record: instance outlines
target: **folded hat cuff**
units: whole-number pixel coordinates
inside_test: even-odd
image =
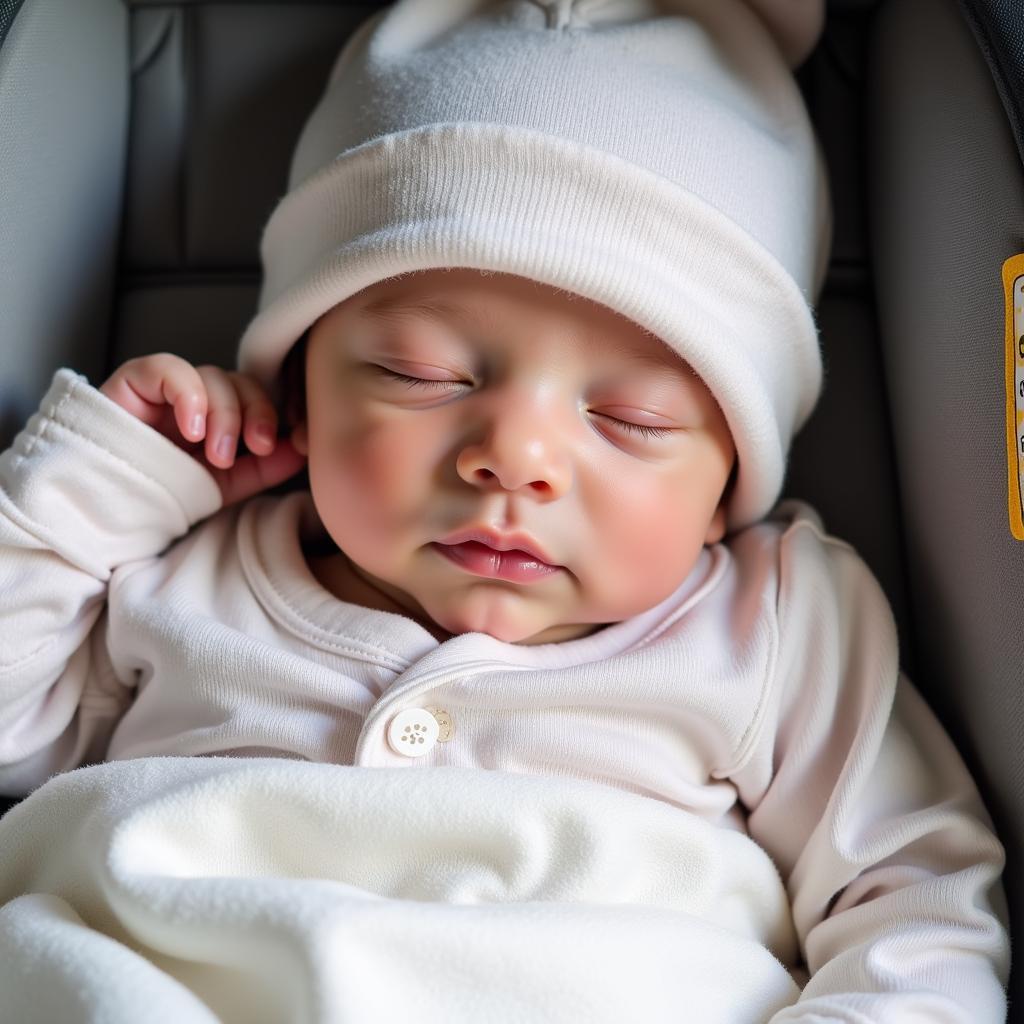
[[[377,138],[346,151],[284,196],[268,221],[260,245],[264,272],[259,311],[242,334],[238,367],[271,385],[288,350],[309,326],[338,303],[381,279],[433,267],[465,267],[513,273],[575,293],[605,305],[652,332],[692,366],[719,403],[736,444],[739,467],[726,518],[730,532],[763,518],[779,497],[790,439],[810,415],[820,390],[822,369],[814,317],[799,287],[774,255],[724,214],[674,182],[607,152],[538,131],[492,124],[463,122],[428,126]]]

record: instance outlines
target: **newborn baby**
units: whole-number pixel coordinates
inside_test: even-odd
[[[824,165],[793,73],[821,32],[822,3],[785,0],[400,2],[371,16],[349,39],[297,144],[288,187],[262,235],[263,291],[232,372],[162,353],[126,362],[99,388],[65,368],[0,464],[0,544],[15,599],[1,643],[0,788],[19,795],[78,765],[154,757],[226,755],[400,771],[437,767],[587,782],[669,808],[732,851],[708,860],[743,893],[718,915],[723,965],[739,940],[784,974],[777,1020],[1003,1020],[1009,952],[999,879],[1004,853],[964,763],[900,667],[895,621],[866,564],[801,500],[778,502],[790,440],[811,414],[823,381],[813,305],[825,276],[831,229]],[[294,475],[308,460],[309,490],[260,494]],[[682,928],[680,940],[703,950],[715,937]],[[717,987],[692,992],[699,1017]]]

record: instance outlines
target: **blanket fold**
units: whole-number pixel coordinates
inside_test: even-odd
[[[367,768],[272,759],[166,757],[104,763],[55,776],[0,820],[0,989],[11,1020],[230,1022],[372,1022],[384,1020],[521,1022],[690,1020],[761,1024],[801,993],[785,965],[800,961],[785,891],[772,861],[752,840],[667,803],[588,781],[449,767]]]

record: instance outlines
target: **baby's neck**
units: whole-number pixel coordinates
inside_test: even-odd
[[[340,600],[366,608],[385,611],[412,619],[426,629],[439,643],[451,639],[453,635],[425,616],[416,616],[361,575],[343,552],[337,550],[327,553],[318,554],[315,549],[304,553],[311,572],[323,588]]]

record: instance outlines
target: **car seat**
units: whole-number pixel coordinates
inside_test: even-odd
[[[1024,594],[1024,548],[1010,533],[1007,514],[1002,261],[1023,249],[1024,9],[1014,0],[830,0],[825,35],[798,75],[829,164],[835,215],[834,246],[818,314],[826,372],[823,398],[793,447],[783,495],[806,499],[821,512],[828,531],[851,542],[875,572],[891,603],[899,630],[902,666],[938,714],[972,770],[1009,855],[1005,881],[1014,936],[1024,930],[1024,758],[1016,736],[1022,713],[1018,669],[1024,650],[1014,594]],[[263,0],[0,0],[0,447],[6,447],[37,405],[56,367],[71,366],[97,385],[123,360],[152,351],[171,350],[194,362],[231,366],[238,338],[257,305],[259,231],[285,189],[291,150],[344,39],[383,3]],[[1022,968],[1010,976],[1011,1021],[1024,983]]]

